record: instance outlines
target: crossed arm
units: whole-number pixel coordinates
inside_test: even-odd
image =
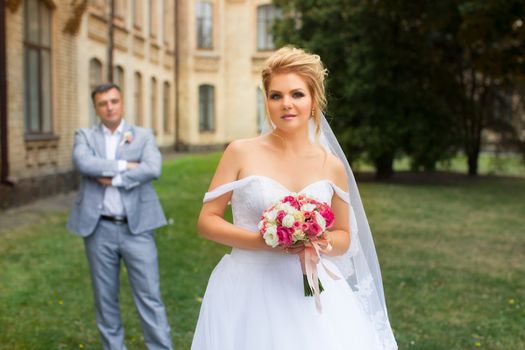
[[[151,181],[158,178],[161,173],[162,159],[154,138],[150,130],[144,144],[141,159],[134,161],[110,160],[95,155],[89,143],[85,134],[82,130],[77,130],[75,134],[75,142],[73,150],[73,161],[76,167],[81,174],[95,178],[101,184],[105,186],[118,186],[129,190],[143,183]]]

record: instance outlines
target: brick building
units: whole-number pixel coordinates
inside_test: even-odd
[[[78,182],[70,159],[75,128],[91,126],[96,120],[90,99],[92,86],[109,79],[109,61],[112,56],[112,79],[123,88],[126,120],[153,129],[160,147],[165,150],[176,149],[193,150],[221,147],[235,138],[255,136],[264,117],[263,95],[259,87],[261,65],[274,48],[270,32],[271,22],[281,13],[267,0],[112,0],[6,0],[0,11],[0,159],[0,208],[25,202],[35,198],[75,188]],[[113,29],[110,36],[110,21]],[[112,48],[110,57],[108,47]]]

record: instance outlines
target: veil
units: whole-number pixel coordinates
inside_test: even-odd
[[[341,271],[347,282],[357,295],[366,313],[370,318],[383,344],[385,350],[397,349],[397,345],[389,322],[379,264],[370,228],[361,199],[355,178],[349,163],[324,115],[321,113],[321,129],[318,141],[325,149],[339,158],[345,167],[348,183],[350,202],[349,208],[350,212],[350,221],[351,243],[347,252],[340,256],[334,257],[328,257]],[[310,121],[310,135],[314,135],[313,121]]]
[[[335,257],[324,256],[337,266],[361,303],[364,310],[373,324],[385,350],[397,350],[397,345],[389,322],[379,264],[370,228],[360,196],[355,178],[349,163],[330,126],[323,113],[321,113],[320,133],[316,141],[326,150],[339,158],[345,167],[348,183],[350,201],[349,210],[351,241],[350,247],[343,255]],[[316,139],[314,122],[310,119],[309,126],[309,136],[312,141]],[[270,125],[266,126],[262,133],[269,131]]]

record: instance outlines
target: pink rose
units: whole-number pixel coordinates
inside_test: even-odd
[[[297,221],[293,223],[292,228],[295,229],[299,229],[301,227],[301,223]]]
[[[301,226],[301,230],[305,233],[307,233],[309,229],[309,224],[307,223],[302,223]]]
[[[309,236],[317,236],[323,232],[321,227],[317,222],[313,221],[312,220],[309,224],[309,227],[308,232]]]
[[[276,219],[277,217],[278,222],[282,222],[283,218],[287,215],[285,211],[281,210],[277,213]]]
[[[283,200],[284,203],[288,203],[293,207],[296,209],[299,209],[300,207],[299,202],[292,196],[286,196]]]
[[[335,217],[332,211],[328,208],[327,209],[320,212],[321,216],[325,219],[326,223],[326,228],[330,228],[333,224],[335,220]]]
[[[279,244],[282,245],[290,245],[292,242],[292,236],[293,230],[280,226],[277,229],[277,235],[279,239]]]

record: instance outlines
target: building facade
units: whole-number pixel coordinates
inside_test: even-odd
[[[228,0],[224,1],[207,0],[205,1],[181,1],[179,11],[179,91],[178,102],[180,114],[180,144],[190,148],[227,143],[234,139],[257,135],[264,120],[265,107],[260,82],[260,76],[262,65],[274,49],[271,33],[272,21],[281,14],[268,0]]]
[[[1,34],[0,60],[2,96],[0,110],[1,167],[0,208],[23,203],[35,198],[76,188],[78,180],[70,160],[75,128],[92,126],[97,121],[91,102],[90,91],[96,85],[111,79],[122,87],[126,120],[152,129],[162,150],[198,150],[222,147],[233,139],[257,135],[264,120],[264,100],[260,84],[260,73],[263,62],[274,50],[270,25],[281,13],[267,0],[7,0],[0,13]]]
[[[5,44],[5,57],[6,83],[3,89],[7,97],[4,106],[6,113],[2,115],[2,185],[0,189],[0,205],[4,206],[28,201],[34,198],[58,192],[63,188],[70,188],[76,186],[76,178],[71,170],[71,151],[76,123],[75,117],[79,112],[76,101],[78,92],[75,81],[77,69],[77,52],[76,37],[71,31],[66,29],[66,25],[75,12],[70,1],[9,1],[5,2],[4,12],[5,38],[0,38]]]

